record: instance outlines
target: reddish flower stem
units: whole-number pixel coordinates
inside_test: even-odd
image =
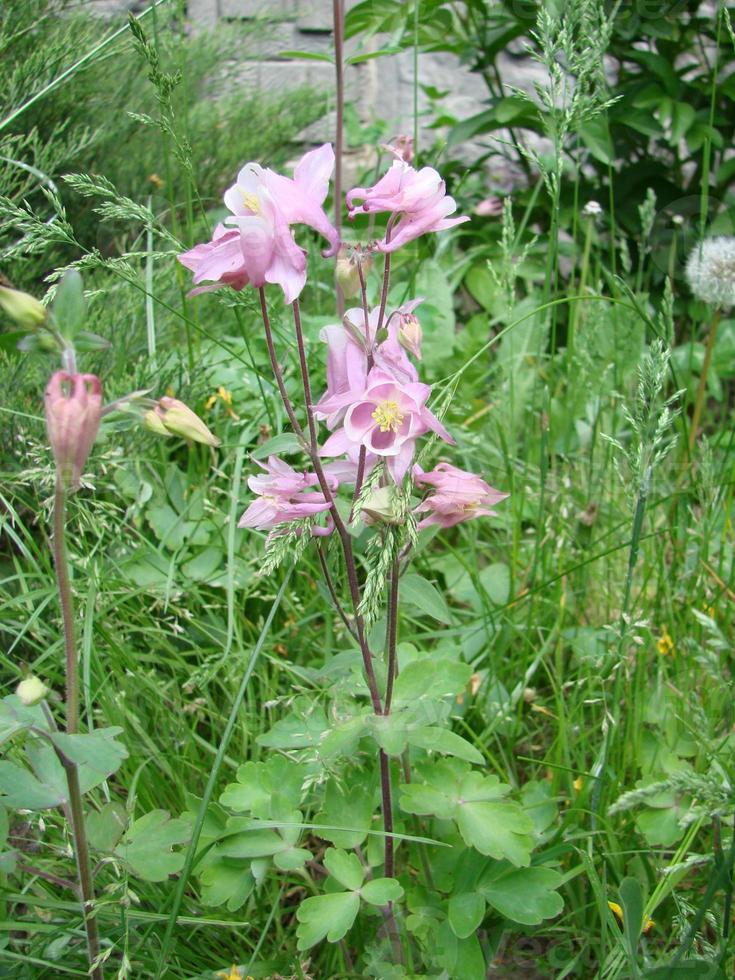
[[[329,501],[334,522],[342,543],[358,637],[374,713],[380,715],[388,713],[382,708],[371,654],[364,631],[364,621],[359,612],[360,594],[357,572],[350,535],[338,511],[334,497],[327,481],[319,455],[316,422],[313,412],[311,387],[302,328],[298,300],[293,303],[294,320],[311,444],[311,459],[324,496]],[[394,870],[393,813],[389,758],[381,748],[380,754],[381,788],[384,829],[386,834],[385,843],[385,875],[391,878]]]
[[[53,553],[62,617],[66,664],[66,733],[72,735],[77,734],[79,725],[79,686],[77,656],[74,627],[73,599],[69,577],[65,537],[66,493],[61,475],[57,476],[54,500],[53,523]],[[95,980],[103,980],[103,971],[101,965],[94,965],[99,956],[99,938],[94,908],[95,898],[84,816],[84,811],[77,766],[59,754],[65,772],[69,797],[69,812],[82,901],[82,907],[91,977]]]
[[[341,231],[342,183],[342,167],[344,132],[344,0],[333,0],[333,20],[335,59],[336,128],[335,139],[334,212],[335,210],[334,226],[338,233]],[[337,304],[338,314],[341,318],[345,309],[344,296],[341,287],[337,283]]]

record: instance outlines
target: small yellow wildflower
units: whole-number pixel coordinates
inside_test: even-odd
[[[672,653],[674,649],[674,642],[665,625],[657,642],[657,647],[659,652],[662,656],[666,656]]]
[[[215,975],[222,980],[243,980],[244,975],[242,969],[236,965],[234,963],[228,972],[220,971]],[[248,980],[253,980],[252,976],[245,979]]]
[[[704,607],[704,611],[707,616],[711,619],[715,619],[716,613],[715,606],[709,605]]]
[[[205,409],[210,410],[215,406],[218,401],[222,401],[225,407],[226,414],[235,420],[239,420],[239,416],[234,412],[232,405],[233,401],[231,392],[223,386],[219,386],[216,393],[210,396],[205,403]]]
[[[157,189],[161,189],[164,185],[163,179],[156,173],[151,173],[148,177],[148,181],[154,185]]]
[[[608,906],[619,921],[621,925],[624,923],[624,915],[623,910],[619,904],[612,901],[608,901]],[[643,928],[643,933],[648,933],[655,924],[654,920],[646,916]]]
[[[573,781],[573,786],[574,790],[578,793],[582,790],[584,783],[583,777],[579,776]]]

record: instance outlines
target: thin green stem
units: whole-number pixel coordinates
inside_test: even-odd
[[[721,310],[717,308],[710,323],[701,373],[695,398],[695,402],[689,430],[688,443],[688,450],[690,458],[692,453],[696,439],[705,398],[706,386],[719,324],[721,317]]]
[[[384,702],[384,714],[388,715],[390,711],[395,680],[397,673],[397,632],[399,587],[399,567],[398,558],[395,558],[391,567],[389,600],[387,614],[387,675],[386,694]]]
[[[158,980],[168,963],[168,957],[174,930],[183,899],[185,890],[195,861],[198,843],[221,766],[228,748],[250,680],[277,611],[281,603],[290,579],[293,567],[287,572],[266,619],[254,648],[233,703],[210,773],[198,810],[188,847],[185,862],[178,881],[162,944],[155,978]]]
[[[333,0],[333,23],[335,62],[336,129],[335,134],[334,210],[334,226],[338,233],[341,231],[342,205],[342,168],[344,137],[344,0]],[[337,282],[336,290],[338,315],[340,319],[344,313],[345,305],[344,293]]]
[[[77,655],[75,637],[73,600],[69,576],[65,537],[66,493],[61,476],[56,481],[53,515],[53,553],[62,617],[66,667],[66,732],[70,735],[77,734],[79,727],[79,684]],[[69,810],[83,909],[83,913],[91,975],[94,980],[102,980],[103,973],[101,965],[95,965],[99,955],[99,938],[94,906],[95,899],[81,792],[76,764],[61,756],[66,778],[69,796]]]

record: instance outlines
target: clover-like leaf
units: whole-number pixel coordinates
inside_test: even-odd
[[[257,741],[259,745],[272,748],[289,749],[314,748],[319,745],[323,735],[329,728],[326,716],[321,708],[308,708],[303,701],[295,704],[293,713],[278,721],[268,732],[258,736]]]
[[[80,783],[83,787],[90,788],[116,772],[128,754],[126,749],[115,737],[123,731],[119,726],[96,730],[87,734],[74,734],[70,735],[58,732],[49,733],[50,739],[66,758],[77,765]]]
[[[364,879],[364,868],[355,854],[350,854],[341,849],[328,848],[324,856],[324,864],[330,874],[346,888],[352,890],[360,889]]]
[[[352,926],[358,913],[360,902],[359,895],[353,891],[348,891],[309,897],[302,902],[297,912],[297,919],[299,923],[297,930],[297,949],[302,950],[309,949],[325,937],[331,942],[336,942],[343,938]]]
[[[403,889],[399,882],[392,878],[377,878],[366,882],[360,889],[360,894],[363,899],[370,904],[378,906],[383,906],[400,899],[403,895]]]
[[[408,720],[405,712],[396,712],[388,715],[370,715],[366,721],[368,729],[377,743],[387,755],[398,756],[406,749],[408,738],[407,726]]]
[[[315,819],[316,825],[322,825],[316,831],[320,837],[332,842],[335,846],[348,849],[361,845],[371,827],[373,811],[373,794],[368,786],[358,782],[343,785],[331,778],[327,784],[323,808]],[[335,829],[340,827],[351,828],[343,830]]]
[[[90,844],[98,850],[107,851],[112,851],[122,835],[128,823],[128,813],[125,807],[119,802],[111,802],[106,804],[98,811],[92,810],[87,817],[87,831]]]
[[[423,726],[409,731],[408,740],[410,745],[456,757],[475,764],[483,764],[484,760],[483,756],[472,744],[462,737],[448,729],[434,726]]]
[[[467,892],[454,895],[450,898],[448,906],[448,920],[453,933],[460,939],[464,939],[474,934],[482,922],[485,915],[486,905],[485,900],[481,894]]]
[[[557,890],[562,884],[562,876],[555,870],[543,867],[517,868],[502,865],[493,867],[481,879],[478,890],[497,911],[507,918],[526,925],[535,925],[546,919],[553,918],[563,910],[563,901]]]
[[[0,701],[0,744],[19,731],[35,726],[46,728],[47,726],[40,706],[31,707],[24,705],[16,695],[8,695]]]
[[[300,802],[304,773],[303,767],[282,756],[273,755],[265,762],[247,762],[237,769],[236,782],[227,785],[220,798],[222,805],[239,812],[250,812],[257,816],[264,818],[274,815],[272,805],[275,797],[290,809]]]
[[[210,907],[226,904],[228,911],[235,912],[242,906],[252,892],[255,884],[255,880],[249,866],[243,862],[233,861],[226,858],[215,857],[201,873],[200,878],[202,885],[202,902]]]
[[[180,870],[184,862],[184,853],[171,851],[174,845],[184,843],[189,839],[191,830],[189,821],[182,819],[171,819],[169,813],[163,810],[154,810],[135,821],[131,826],[114,852],[131,867],[135,874],[147,881],[163,881],[170,875]]]
[[[481,853],[497,859],[506,858],[516,865],[524,866],[530,864],[530,856],[534,843],[532,822],[517,804],[506,802],[483,802],[462,802],[458,808],[456,820],[459,831],[466,844],[474,847]]]
[[[394,705],[399,706],[404,703],[413,705],[422,698],[433,698],[454,697],[464,689],[470,680],[472,669],[468,664],[447,660],[432,660],[430,666],[424,658],[410,662],[404,667],[396,680],[394,692]]]

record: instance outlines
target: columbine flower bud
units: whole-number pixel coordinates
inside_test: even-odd
[[[402,523],[396,496],[395,488],[391,486],[384,486],[373,491],[361,509],[360,515],[364,523],[369,526],[376,523],[397,524]]]
[[[704,240],[693,249],[686,266],[686,276],[692,292],[696,298],[715,306],[726,307],[735,305],[735,237],[719,236]]]
[[[381,144],[381,147],[391,153],[396,159],[401,160],[408,164],[412,163],[414,156],[414,142],[412,136],[402,134],[392,138],[389,144]]]
[[[503,200],[495,194],[480,201],[475,207],[474,212],[476,215],[484,217],[497,217],[503,214]]]
[[[358,294],[360,287],[360,280],[358,267],[353,257],[348,257],[346,248],[342,248],[336,261],[335,278],[345,297],[352,297]]]
[[[75,489],[79,488],[82,472],[98,431],[102,411],[102,389],[100,380],[94,375],[70,374],[64,371],[57,371],[52,377],[45,392],[45,408],[48,435],[56,464],[58,477],[65,486]]]
[[[336,264],[335,277],[345,297],[352,297],[360,293],[360,264],[363,271],[363,278],[367,275],[373,263],[373,255],[363,252],[358,245],[349,256],[346,246],[340,250]]]
[[[36,705],[46,697],[48,693],[48,689],[44,683],[35,675],[30,675],[18,684],[16,688],[16,694],[23,704],[28,707]]]
[[[168,431],[156,410],[151,409],[144,414],[143,419],[143,423],[146,428],[158,435],[165,437],[172,435],[172,433]]]
[[[423,336],[421,325],[417,317],[413,313],[400,314],[398,337],[399,342],[403,348],[414,355],[419,360],[421,360],[421,347]]]
[[[0,285],[0,307],[8,316],[25,329],[32,329],[41,325],[45,321],[47,314],[46,308],[35,298],[24,292]]]
[[[192,441],[201,443],[215,447],[220,445],[221,441],[214,435],[200,418],[184,403],[174,397],[164,396],[159,401],[157,406],[145,416],[144,423],[149,429],[163,435],[173,435]]]

